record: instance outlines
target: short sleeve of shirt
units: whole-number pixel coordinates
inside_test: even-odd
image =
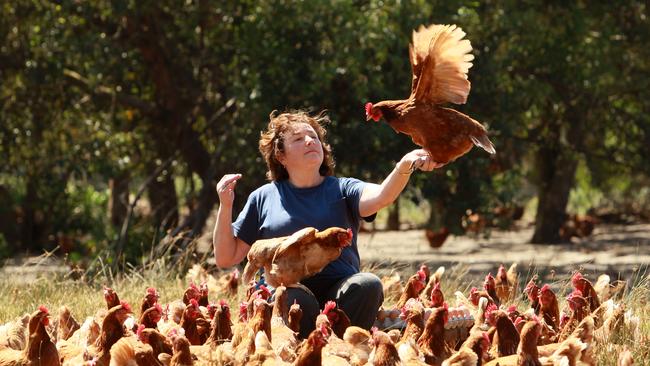
[[[366,217],[360,217],[359,208],[360,199],[363,191],[365,187],[366,183],[358,179],[354,178],[339,178],[339,182],[343,195],[345,196],[348,203],[350,212],[352,215],[354,220],[359,221],[362,219],[367,222],[372,222],[376,217],[376,213],[370,216]]]
[[[232,225],[234,236],[248,244],[251,245],[259,239],[260,219],[260,214],[258,208],[257,195],[258,197],[257,191],[250,194],[244,207],[235,221]]]

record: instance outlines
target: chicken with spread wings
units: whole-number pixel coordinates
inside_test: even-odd
[[[244,269],[243,280],[246,284],[252,279],[259,268],[264,268],[266,281],[274,288],[281,285],[289,286],[297,283],[304,278],[321,271],[324,267],[339,256],[343,248],[350,245],[352,238],[352,230],[333,227],[320,231],[311,227],[307,227],[287,237],[259,240],[254,243],[247,254],[248,262]]]
[[[456,110],[442,107],[443,103],[465,104],[470,90],[470,83],[467,77],[468,70],[474,57],[470,53],[472,48],[469,40],[463,39],[465,35],[461,28],[454,25],[432,25],[428,27],[421,26],[418,30],[413,32],[413,40],[409,52],[413,75],[411,93],[407,100],[390,100],[366,104],[366,119],[378,121],[383,117],[394,130],[411,136],[414,143],[424,148],[436,162],[445,164],[451,162],[468,152],[475,144],[491,154],[495,153],[494,147],[487,135],[486,129],[479,122]]]

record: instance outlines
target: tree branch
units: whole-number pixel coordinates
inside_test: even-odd
[[[131,95],[119,93],[112,88],[106,86],[100,85],[93,86],[88,80],[75,71],[68,69],[64,69],[63,73],[73,85],[75,85],[85,90],[94,96],[106,98],[114,98],[116,102],[124,106],[135,108],[146,114],[150,114],[154,112],[156,108],[153,104]]]

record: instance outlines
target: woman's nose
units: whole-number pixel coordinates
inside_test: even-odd
[[[305,139],[307,145],[313,144],[315,140],[315,139],[309,136],[306,136]]]

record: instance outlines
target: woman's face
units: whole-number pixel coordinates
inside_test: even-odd
[[[287,169],[292,168],[314,168],[319,169],[323,162],[324,156],[322,145],[315,130],[308,124],[304,123],[300,123],[293,126],[283,137],[284,147],[284,151],[279,154],[278,159]]]

